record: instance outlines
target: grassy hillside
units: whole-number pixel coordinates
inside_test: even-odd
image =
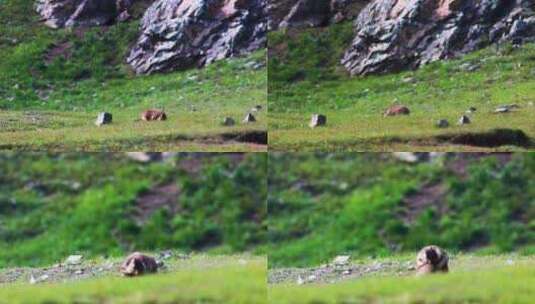
[[[269,69],[270,145],[274,150],[386,151],[504,151],[534,149],[535,128],[531,119],[535,112],[535,87],[533,77],[535,70],[535,45],[527,44],[516,50],[509,45],[502,45],[498,50],[495,46],[465,56],[459,59],[432,63],[418,70],[380,76],[349,77],[340,64],[341,57],[353,38],[351,23],[346,23],[318,29],[280,31],[269,34]],[[407,117],[382,118],[383,111],[395,102],[411,108],[411,115]],[[312,130],[307,126],[312,113],[321,113],[327,116],[327,127]],[[471,107],[477,107],[477,112],[471,115],[472,125],[456,126],[458,119]],[[498,115],[493,113],[496,106],[516,103],[520,108],[512,113]],[[517,136],[508,132],[505,140],[499,140],[500,134],[494,130],[504,128],[518,132]],[[438,119],[448,119],[451,127],[443,130],[434,125]],[[489,138],[482,143],[472,139],[479,136]]]
[[[33,285],[23,282],[7,285],[0,285],[0,303],[129,303],[267,303],[266,296],[267,292],[265,283],[266,267],[265,259],[260,257],[234,256],[208,257],[198,256],[184,261],[175,260],[167,261],[167,268],[158,274],[135,278],[128,278],[120,277],[116,271],[90,280],[69,279],[68,282],[44,283]]]
[[[81,253],[89,257],[101,255],[120,255],[136,250],[180,249],[185,251],[198,250],[214,252],[239,252],[249,250],[255,251],[257,246],[265,242],[266,218],[266,156],[262,154],[237,155],[183,155],[173,160],[143,164],[130,160],[122,154],[0,154],[0,268],[10,266],[35,266],[55,263],[72,254]]]
[[[400,276],[396,273],[387,273],[377,277],[366,277],[334,284],[308,284],[300,287],[294,284],[283,284],[271,285],[268,290],[269,298],[269,303],[445,303],[531,303],[535,293],[534,285],[535,265],[533,258],[516,261],[513,257],[495,256],[491,258],[479,258],[460,256],[453,261],[453,268],[449,274],[429,276],[422,278],[411,276]]]
[[[486,254],[514,251],[533,255],[535,242],[534,227],[535,206],[534,201],[535,154],[499,155],[451,155],[442,160],[413,164],[409,164],[393,159],[389,154],[321,154],[302,153],[298,154],[270,154],[268,207],[269,217],[269,267],[291,267],[318,265],[329,261],[337,255],[349,254],[355,257],[366,257],[389,256],[395,253],[415,251],[426,245],[435,244],[453,251],[468,250]]]
[[[260,150],[266,148],[240,142],[239,135],[254,132],[265,132],[266,124],[265,112],[258,113],[258,123],[227,128],[220,125],[223,118],[229,116],[240,122],[254,105],[263,105],[265,110],[267,77],[265,67],[254,68],[250,66],[265,63],[265,51],[260,51],[245,58],[222,61],[204,69],[149,76],[135,76],[124,61],[131,45],[138,37],[138,20],[106,27],[55,30],[49,29],[39,22],[39,16],[33,11],[34,0],[5,0],[0,3],[0,138],[1,149],[10,149],[97,150],[229,150]],[[138,121],[141,111],[153,107],[166,109],[169,118],[168,122],[149,124]],[[114,115],[114,125],[98,128],[92,125],[99,111],[108,111]]]

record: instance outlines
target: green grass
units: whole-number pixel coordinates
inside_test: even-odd
[[[454,172],[452,168],[464,162],[455,158],[433,163],[406,164],[392,159],[386,155],[373,153],[365,154],[353,153],[333,154],[292,153],[294,154],[270,154],[268,207],[269,217],[269,268],[310,266],[328,262],[336,256],[342,254],[350,254],[355,257],[384,256],[416,250],[431,243],[457,250],[478,250],[486,254],[515,251],[525,254],[533,254],[535,238],[532,218],[535,210],[532,180],[535,173],[534,157],[530,154],[516,154],[510,162],[503,166],[492,156],[482,159],[467,159],[465,164],[466,176]],[[418,206],[413,203],[407,203],[407,198],[423,195]],[[423,191],[431,186],[436,186],[436,197]]]
[[[219,151],[232,150],[266,150],[261,146],[221,140],[227,132],[243,134],[258,131],[266,132],[267,120],[265,113],[258,114],[258,123],[229,128],[220,125],[223,118],[229,116],[240,122],[248,111],[255,105],[266,105],[267,95],[266,91],[267,77],[265,68],[254,70],[246,66],[249,62],[265,62],[265,51],[259,51],[244,58],[226,60],[202,69],[147,76],[136,76],[124,62],[131,44],[137,39],[138,21],[123,23],[104,28],[51,30],[40,23],[33,7],[34,1],[4,0],[0,14],[0,117],[0,141],[3,149],[39,150],[43,149],[60,150],[185,150]],[[156,108],[165,108],[169,118],[167,122],[159,124],[149,124],[137,122],[143,109]],[[108,111],[114,115],[114,124],[103,128],[96,128],[93,124],[99,111]],[[65,46],[65,51],[51,60],[48,54],[56,46]],[[36,112],[37,119],[27,119],[27,111]]]
[[[271,285],[268,290],[270,303],[441,303],[445,304],[454,303],[531,303],[535,293],[535,262],[533,257],[521,260],[511,265],[506,264],[507,256],[494,256],[485,258],[463,257],[453,260],[451,272],[446,275],[437,275],[422,277],[414,277],[408,276],[398,277],[394,274],[377,277],[370,277],[333,284],[314,284],[299,286],[292,284]]]
[[[137,278],[124,278],[115,274],[100,278],[76,282],[60,283],[45,283],[34,285],[19,283],[0,286],[0,303],[170,303],[266,303],[267,292],[265,283],[266,269],[265,258],[257,257],[249,257],[232,256],[228,257],[203,257],[185,261],[173,266],[173,270],[166,273],[145,276]]]
[[[265,198],[267,189],[265,182],[266,154],[246,154],[241,162],[235,163],[225,153],[197,160],[182,155],[173,162],[141,164],[126,158],[120,154],[16,154],[0,154],[0,223],[0,267],[15,266],[36,266],[55,263],[73,253],[82,253],[88,257],[103,255],[123,255],[134,249],[153,251],[174,248],[186,251],[208,251],[216,253],[232,253],[247,250],[258,252],[257,247],[265,242],[266,213]],[[164,199],[165,204],[154,207],[147,213],[143,213],[144,208],[138,200],[146,194],[155,195]],[[176,186],[179,193],[166,200],[164,195],[150,191],[163,186]],[[180,167],[181,162],[197,163],[199,173],[189,173]]]
[[[520,129],[532,139],[535,135],[535,128],[531,118],[535,112],[535,94],[533,78],[535,74],[535,45],[529,44],[514,50],[508,45],[503,45],[498,53],[493,47],[467,55],[459,59],[432,63],[418,70],[380,76],[348,77],[339,63],[342,53],[351,41],[350,25],[342,24],[324,29],[312,29],[299,32],[271,33],[269,68],[270,147],[274,150],[385,151],[464,151],[483,150],[496,151],[533,149],[533,138],[527,146],[519,146],[514,143],[499,147],[481,147],[464,144],[455,144],[448,140],[439,139],[441,135],[451,136],[459,134],[483,132],[498,128]],[[393,103],[404,104],[411,109],[410,117],[383,118],[382,112]],[[327,115],[327,127],[312,130],[307,126],[312,113],[321,113]],[[479,110],[472,116],[473,124],[465,126],[456,126],[457,119],[472,105]],[[495,106],[515,103],[521,106],[521,110],[505,115],[497,115],[493,113]],[[448,119],[452,126],[447,129],[436,129],[435,122],[439,119]],[[460,67],[466,63],[478,65],[478,69],[470,73]]]

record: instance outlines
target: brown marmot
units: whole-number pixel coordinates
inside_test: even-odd
[[[138,252],[135,252],[128,256],[123,263],[120,268],[120,272],[125,276],[136,276],[148,273],[152,273],[157,272],[158,268],[158,264],[154,258],[144,255]]]
[[[447,254],[444,250],[437,246],[431,245],[432,246],[427,246],[420,250],[417,256],[416,263],[416,271],[417,275],[421,275],[430,273],[441,272],[449,272],[448,263],[449,259]]]
[[[147,121],[165,121],[167,118],[167,116],[165,112],[161,110],[151,109],[143,112],[142,111],[141,118],[142,120]]]
[[[408,107],[401,105],[393,105],[384,111],[384,117],[392,116],[405,115],[409,115],[410,113],[410,111]]]

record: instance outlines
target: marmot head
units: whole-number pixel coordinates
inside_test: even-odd
[[[138,252],[135,252],[127,257],[121,266],[120,271],[123,275],[128,276],[136,276],[141,275],[147,273],[151,273],[156,272],[158,268],[158,264],[154,258],[144,255]]]

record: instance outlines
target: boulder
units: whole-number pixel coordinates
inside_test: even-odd
[[[37,0],[36,5],[36,11],[40,14],[42,19],[47,26],[54,28],[85,26],[97,26],[108,25],[122,19],[127,20],[126,16],[130,16],[129,11],[133,5],[142,2],[146,5],[155,0]]]
[[[410,111],[408,107],[401,105],[393,105],[384,111],[384,117],[392,116],[405,115],[409,115],[410,113]]]
[[[222,122],[222,125],[225,126],[234,126],[236,123],[234,119],[230,117],[225,117]]]
[[[449,123],[448,120],[444,119],[441,119],[436,122],[436,126],[439,128],[445,128],[449,127]]]
[[[141,22],[141,34],[128,55],[127,61],[137,74],[149,74],[157,72],[165,72],[203,66],[225,58],[246,54],[266,46],[267,19],[267,0],[202,0],[194,1],[172,0],[157,0],[146,11]]]
[[[471,122],[470,118],[468,116],[464,115],[462,115],[459,120],[458,123],[460,125],[470,124]]]
[[[83,257],[82,255],[71,255],[65,260],[65,264],[70,265],[78,265],[82,263]]]
[[[325,126],[327,122],[327,118],[325,115],[319,114],[313,114],[311,120],[309,124],[309,127],[314,128],[322,126]]]
[[[362,10],[355,23],[355,38],[343,57],[342,63],[351,75],[361,75],[387,73],[407,69],[413,69],[433,61],[452,58],[493,44],[515,39],[533,40],[535,36],[535,15],[533,7],[533,0],[423,0],[377,0],[372,2]]]
[[[138,252],[135,252],[127,257],[120,267],[120,272],[125,276],[137,276],[149,273],[153,273],[157,272],[158,268],[158,264],[154,258],[144,255]]]
[[[95,122],[95,125],[100,126],[107,124],[111,124],[113,118],[111,113],[104,112],[100,112],[102,113],[99,113]]]
[[[256,121],[256,119],[254,115],[250,113],[248,113],[245,117],[242,122],[245,123],[257,122]]]
[[[332,264],[339,266],[341,266],[349,264],[350,256],[348,255],[342,255],[334,258]]]

